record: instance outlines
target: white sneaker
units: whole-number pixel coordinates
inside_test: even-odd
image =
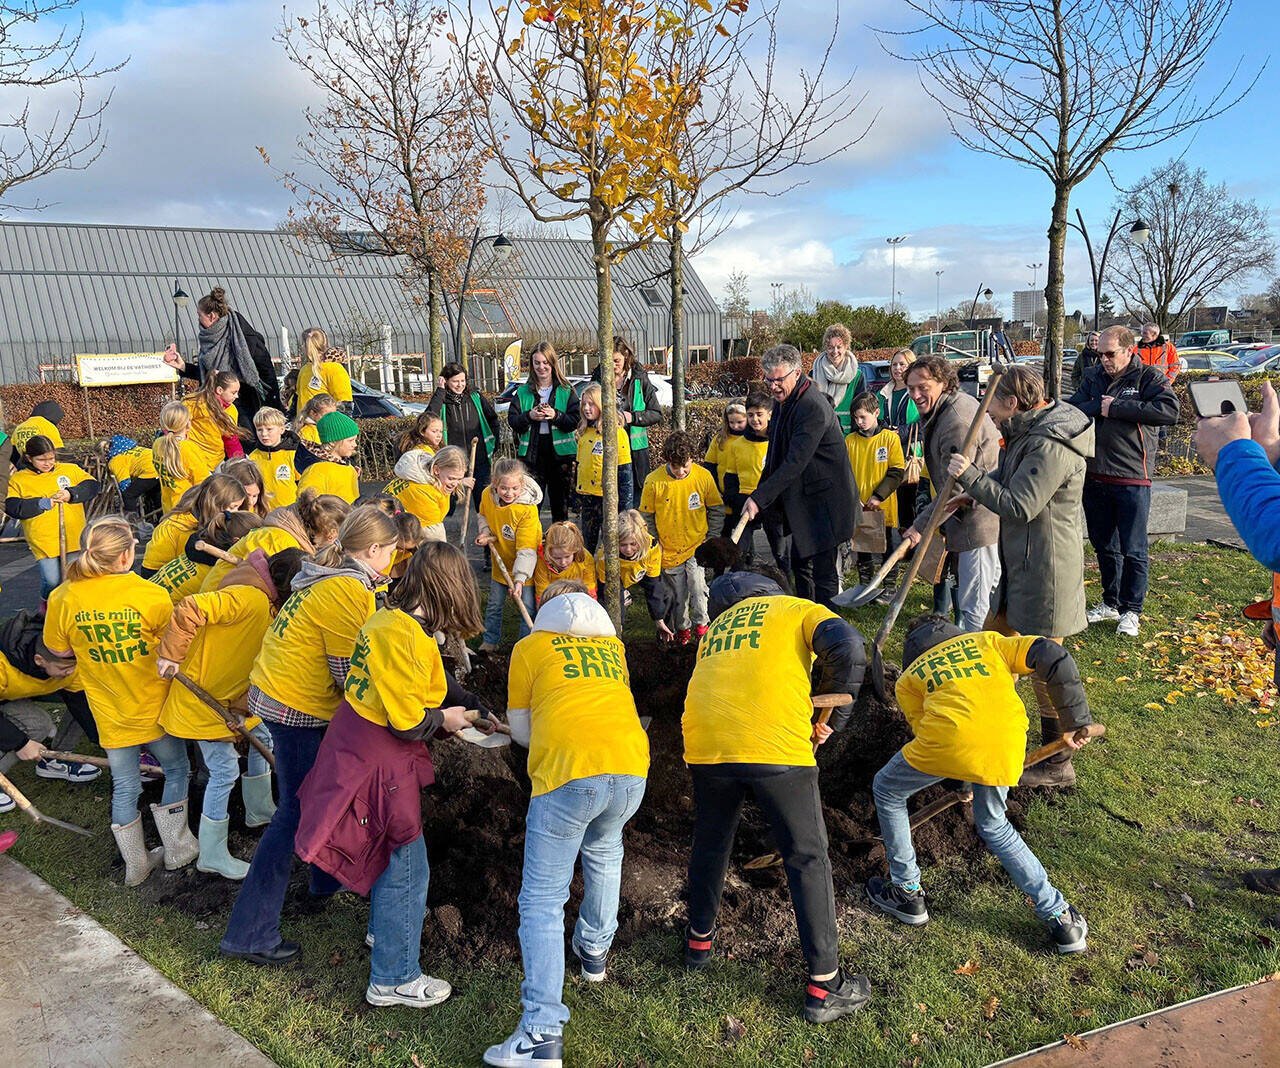
[[[395,1006],[400,1005],[418,1008],[427,1008],[443,1002],[452,994],[452,987],[448,982],[424,974],[415,979],[397,986],[389,986],[370,984],[366,991],[366,1001],[373,1006]]]
[[[1137,612],[1127,611],[1119,616],[1119,621],[1117,627],[1117,634],[1132,637],[1138,637],[1140,626],[1140,617]]]
[[[1092,624],[1102,622],[1119,620],[1121,615],[1117,608],[1107,605],[1104,601],[1088,609],[1086,615],[1087,623]]]
[[[563,1068],[563,1037],[544,1035],[519,1029],[502,1043],[488,1047],[483,1056],[484,1064],[501,1068]]]
[[[0,814],[11,812],[16,808],[16,802],[6,793],[0,790]]]

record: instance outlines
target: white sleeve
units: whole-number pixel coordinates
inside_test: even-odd
[[[511,736],[514,742],[527,749],[530,743],[531,729],[531,716],[529,708],[522,709],[508,709],[507,714],[507,722],[511,729]]]

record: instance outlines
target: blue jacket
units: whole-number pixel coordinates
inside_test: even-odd
[[[1249,439],[1229,442],[1220,452],[1215,474],[1220,497],[1229,517],[1253,556],[1269,570],[1280,573],[1280,472],[1273,468],[1261,446]]]

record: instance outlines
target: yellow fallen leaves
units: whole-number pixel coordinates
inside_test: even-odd
[[[1164,698],[1165,705],[1171,706],[1183,699],[1216,698],[1229,708],[1247,707],[1260,717],[1256,722],[1259,727],[1271,726],[1275,721],[1266,714],[1275,709],[1277,696],[1272,677],[1273,658],[1252,629],[1225,622],[1221,612],[1209,610],[1198,614],[1190,621],[1181,618],[1174,620],[1174,629],[1157,634],[1150,648],[1143,644],[1155,679],[1174,686]],[[1162,707],[1154,703],[1143,706],[1154,712]],[[1123,675],[1117,682],[1132,681]]]
[[[990,1020],[994,1019],[997,1013],[1000,1004],[1000,1000],[996,995],[991,995],[984,1000],[982,1007],[982,1014],[985,1019]]]
[[[1077,1035],[1073,1034],[1064,1034],[1063,1039],[1070,1047],[1078,1051],[1084,1051],[1088,1049],[1088,1043]]]
[[[969,959],[963,964],[955,968],[955,974],[970,976],[976,974],[979,970],[979,965],[976,961]]]
[[[1161,703],[1151,702],[1144,705],[1143,708],[1147,710],[1159,712],[1164,710],[1164,707]]]

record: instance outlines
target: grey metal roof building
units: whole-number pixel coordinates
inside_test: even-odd
[[[195,350],[195,299],[217,285],[225,287],[230,303],[266,337],[274,357],[282,357],[282,331],[287,331],[291,347],[306,326],[322,325],[336,341],[353,320],[389,324],[396,353],[422,353],[428,346],[426,312],[407,295],[397,277],[397,261],[374,256],[336,255],[280,231],[191,229],[33,222],[0,222],[0,383],[64,377],[74,352],[158,352],[175,338],[175,317],[184,352]],[[496,293],[511,322],[493,329],[495,336],[509,329],[529,344],[546,335],[561,346],[593,347],[596,300],[589,242],[567,238],[515,238],[516,254],[494,271]],[[668,343],[669,293],[664,281],[643,285],[665,264],[667,252],[661,245],[633,252],[614,272],[614,330],[626,336],[642,361],[658,358]],[[686,335],[692,358],[719,358],[723,336],[719,308],[690,266],[685,267]],[[468,300],[467,321],[483,334],[485,314],[495,304],[482,294]],[[183,309],[174,308],[174,283],[193,298]]]

